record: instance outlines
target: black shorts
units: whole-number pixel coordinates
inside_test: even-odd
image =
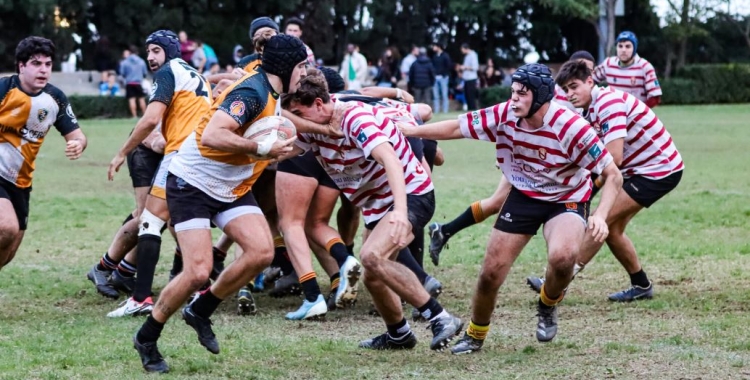
[[[647,208],[666,195],[674,189],[681,181],[683,171],[681,170],[661,179],[655,180],[649,179],[645,177],[637,175],[625,180],[623,186],[623,190],[635,201],[640,205]]]
[[[127,99],[134,98],[145,98],[145,96],[142,85],[140,84],[126,84],[126,97]]]
[[[423,229],[432,218],[435,210],[435,202],[434,191],[429,191],[431,192],[421,195],[407,195],[407,200],[408,218],[412,226],[412,232],[416,234],[418,230],[421,234]],[[365,226],[368,230],[372,230],[376,227],[380,220],[378,220],[366,224]]]
[[[438,141],[427,139],[422,139],[424,157],[431,171],[434,166],[434,162],[437,152]]]
[[[204,220],[212,222],[221,229],[227,224],[216,218],[222,214],[226,215],[231,214],[232,210],[243,207],[250,211],[242,213],[262,214],[253,196],[252,192],[248,192],[244,195],[230,203],[220,201],[213,198],[197,188],[171,173],[169,173],[167,177],[166,193],[167,203],[170,213],[171,224],[173,227],[185,222],[196,220]],[[206,223],[203,227],[208,228],[210,224]]]
[[[141,144],[139,144],[127,157],[127,163],[132,183],[134,188],[141,187],[150,187],[161,162],[163,155],[155,152]]]
[[[626,179],[623,184],[623,190],[637,203],[644,208],[648,208],[675,188],[680,183],[683,171],[681,170],[661,179],[655,180],[638,175]],[[593,187],[592,198],[599,192],[600,188],[595,185]],[[592,180],[595,181],[598,176],[592,174]]]
[[[303,155],[291,158],[280,162],[276,171],[283,172],[316,179],[319,185],[331,188],[339,191],[339,189],[334,182],[316,159],[314,154],[312,151],[308,151]]]
[[[19,225],[19,230],[23,231],[27,229],[29,210],[29,206],[31,187],[27,188],[19,188],[14,184],[0,177],[0,198],[8,199],[11,203],[14,209]]]
[[[553,218],[564,213],[576,213],[581,219],[582,223],[586,223],[589,213],[590,202],[584,202],[556,203],[538,200],[528,197],[514,187],[513,187],[510,192],[500,211],[498,218],[494,226],[497,230],[508,233],[528,235],[535,235],[540,227]]]

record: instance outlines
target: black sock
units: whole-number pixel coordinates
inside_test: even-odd
[[[316,301],[318,297],[321,293],[317,280],[315,272],[311,272],[300,277],[299,281],[303,291],[306,300],[310,302]]]
[[[403,248],[405,249],[400,250],[397,256],[396,261],[401,264],[405,266],[415,273],[420,282],[423,285],[428,275],[415,259],[411,253],[408,248]]]
[[[135,276],[137,269],[136,265],[131,263],[126,260],[128,259],[123,259],[120,263],[117,268],[117,272],[122,276],[127,278],[131,278]]]
[[[399,338],[406,334],[410,331],[410,326],[405,318],[395,324],[391,325],[387,325],[387,329],[388,333],[391,338]]]
[[[135,218],[133,216],[132,214],[133,213],[129,214],[128,215],[123,222],[122,225],[124,225]]]
[[[548,309],[554,308],[556,306],[549,306],[543,303],[540,297],[538,301],[538,306],[539,308]]]
[[[212,251],[214,261],[218,261],[222,262],[226,260],[227,253],[222,251],[219,249],[213,246]]]
[[[344,263],[350,255],[349,254],[346,246],[342,243],[334,243],[330,248],[329,252],[333,258],[337,261],[339,267],[342,267]]]
[[[109,256],[108,252],[105,252],[105,253],[101,259],[99,265],[98,263],[96,269],[100,271],[111,271],[116,269],[119,263],[120,262],[113,259]]]
[[[353,243],[350,245],[346,245],[346,247],[348,254],[354,256],[354,245]]]
[[[650,286],[650,282],[645,272],[644,272],[642,268],[640,271],[633,274],[630,274],[631,284],[637,286],[644,288],[648,288]]]
[[[434,298],[430,298],[428,302],[424,305],[418,308],[418,310],[423,317],[428,320],[440,314],[444,309]]]
[[[276,247],[275,250],[275,254],[274,259],[271,266],[275,266],[279,267],[284,275],[287,275],[293,272],[294,270],[293,266],[288,256],[287,252],[286,247]],[[273,265],[275,261],[277,265]]]
[[[183,261],[180,248],[178,246],[175,250],[172,267],[170,273],[175,276],[183,271]]]
[[[222,301],[213,294],[209,288],[197,298],[197,300],[190,306],[194,314],[202,318],[209,318],[217,308]]]
[[[159,322],[154,319],[152,315],[149,315],[144,323],[137,333],[137,339],[139,343],[143,344],[149,342],[154,342],[158,340],[164,327],[164,323]]]
[[[132,297],[135,301],[142,302],[152,294],[152,290],[153,280],[160,253],[161,237],[155,235],[145,234],[138,237],[137,254],[139,271],[136,279]]]
[[[447,238],[460,231],[476,223],[472,209],[472,207],[468,207],[465,211],[456,218],[450,222],[443,225],[442,228],[442,232],[446,238]]]
[[[336,292],[337,289],[340,282],[340,272],[336,272],[334,275],[330,276],[331,292]]]
[[[414,239],[408,246],[409,249],[417,263],[422,267],[423,267],[424,238],[424,237],[424,229],[413,229]]]

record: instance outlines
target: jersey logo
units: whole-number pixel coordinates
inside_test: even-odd
[[[472,114],[472,124],[476,126],[477,125],[479,125],[480,121],[480,119],[479,112],[475,111],[473,111]]]
[[[358,134],[357,139],[360,143],[364,143],[367,141],[367,137],[363,130]]]
[[[588,153],[591,157],[591,158],[595,160],[599,158],[601,156],[602,152],[602,151],[598,144],[594,144],[593,146],[589,148]]]
[[[241,101],[238,100],[231,103],[230,108],[230,114],[233,116],[238,117],[244,115],[245,111],[245,104]]]
[[[70,118],[72,123],[77,124],[77,120],[76,117],[73,112],[72,108],[70,104],[68,104],[68,106],[66,108],[66,113],[69,118]]]
[[[607,133],[609,129],[608,122],[606,122],[601,125],[601,131],[604,135],[605,134]]]
[[[424,172],[422,165],[419,163],[418,163],[415,169],[416,173],[419,174],[423,174]]]
[[[570,203],[565,203],[566,210],[569,211],[575,212],[578,208],[578,204],[573,202],[568,202]]]
[[[538,151],[538,155],[541,160],[545,160],[547,155],[547,152],[545,148],[539,148]]]
[[[158,83],[154,82],[154,84],[153,84],[149,99],[149,101],[153,100],[157,92],[158,84]]]
[[[631,85],[635,85],[636,83],[636,77],[632,76],[634,77],[631,77]]]
[[[50,113],[45,109],[39,109],[37,117],[39,122],[43,122],[48,115]]]
[[[654,86],[658,88],[659,87],[660,87],[659,81],[657,80],[654,81]]]

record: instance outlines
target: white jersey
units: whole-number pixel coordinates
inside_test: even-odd
[[[654,67],[646,60],[636,55],[632,64],[626,67],[620,66],[620,60],[616,57],[609,57],[603,63],[596,67],[593,73],[593,79],[598,82],[606,81],[608,86],[620,91],[625,92],[635,96],[641,101],[645,101],[650,98],[663,95],[655,73]]]
[[[622,163],[620,168],[623,176],[627,178],[636,175],[657,179],[663,178],[684,168],[684,163],[670,135],[662,123],[651,109],[632,95],[609,88],[594,87],[592,91],[592,102],[584,116],[592,125],[605,144],[620,138],[624,139]]]
[[[357,206],[362,208],[365,222],[370,223],[381,219],[393,205],[393,196],[384,167],[371,157],[373,149],[381,144],[388,143],[392,145],[402,165],[407,195],[422,195],[428,193],[434,189],[432,182],[411,149],[405,137],[383,111],[360,102],[349,102],[357,105],[345,112],[342,122],[344,137],[340,138],[317,134],[299,133],[296,144],[306,150],[312,150],[317,159],[345,196]]]
[[[535,130],[529,130],[519,126],[519,119],[515,117],[510,108],[510,102],[505,102],[494,106],[460,115],[458,119],[463,137],[494,142],[496,146],[498,165],[514,187],[530,198],[556,203],[573,202],[584,202],[590,199],[592,188],[590,172],[601,174],[604,168],[611,163],[613,159],[588,123],[576,113],[552,102],[543,119],[543,126]]]

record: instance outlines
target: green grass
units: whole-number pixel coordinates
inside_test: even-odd
[[[542,273],[546,258],[544,240],[536,236],[519,258],[499,296],[490,334],[482,353],[458,357],[428,350],[429,333],[422,324],[412,324],[421,342],[415,350],[407,352],[370,352],[357,349],[357,341],[383,332],[381,320],[366,315],[370,297],[364,292],[356,308],[329,314],[326,322],[306,323],[283,321],[283,314],[298,307],[300,299],[275,300],[259,295],[260,314],[254,317],[237,317],[232,300],[224,303],[214,317],[214,327],[223,350],[219,356],[211,355],[197,343],[195,333],[176,318],[169,322],[159,345],[173,372],[163,378],[281,378],[348,379],[417,378],[421,379],[520,378],[640,378],[750,378],[750,346],[746,327],[750,325],[750,177],[746,168],[750,158],[747,122],[750,117],[750,106],[661,107],[657,110],[686,160],[686,172],[678,189],[634,219],[628,230],[646,270],[657,286],[655,300],[622,305],[606,302],[606,294],[628,287],[628,276],[605,248],[593,264],[578,276],[560,310],[559,334],[553,342],[543,345],[534,340],[536,296],[524,286],[525,276]],[[84,275],[106,249],[116,228],[134,205],[127,171],[120,172],[114,182],[105,181],[108,163],[134,123],[130,121],[87,121],[81,123],[89,138],[89,148],[82,159],[73,163],[64,158],[62,138],[51,132],[37,162],[29,228],[15,260],[0,273],[0,379],[101,379],[146,378],[129,340],[143,320],[135,318],[109,320],[104,315],[117,304],[98,296]],[[493,145],[469,140],[440,143],[448,162],[434,172],[438,203],[435,220],[451,220],[472,202],[492,194],[501,175],[495,168]],[[454,237],[441,259],[441,267],[426,266],[445,286],[442,303],[463,318],[470,316],[470,298],[493,220],[489,220]],[[165,285],[174,242],[166,237],[155,282],[158,287]]]

